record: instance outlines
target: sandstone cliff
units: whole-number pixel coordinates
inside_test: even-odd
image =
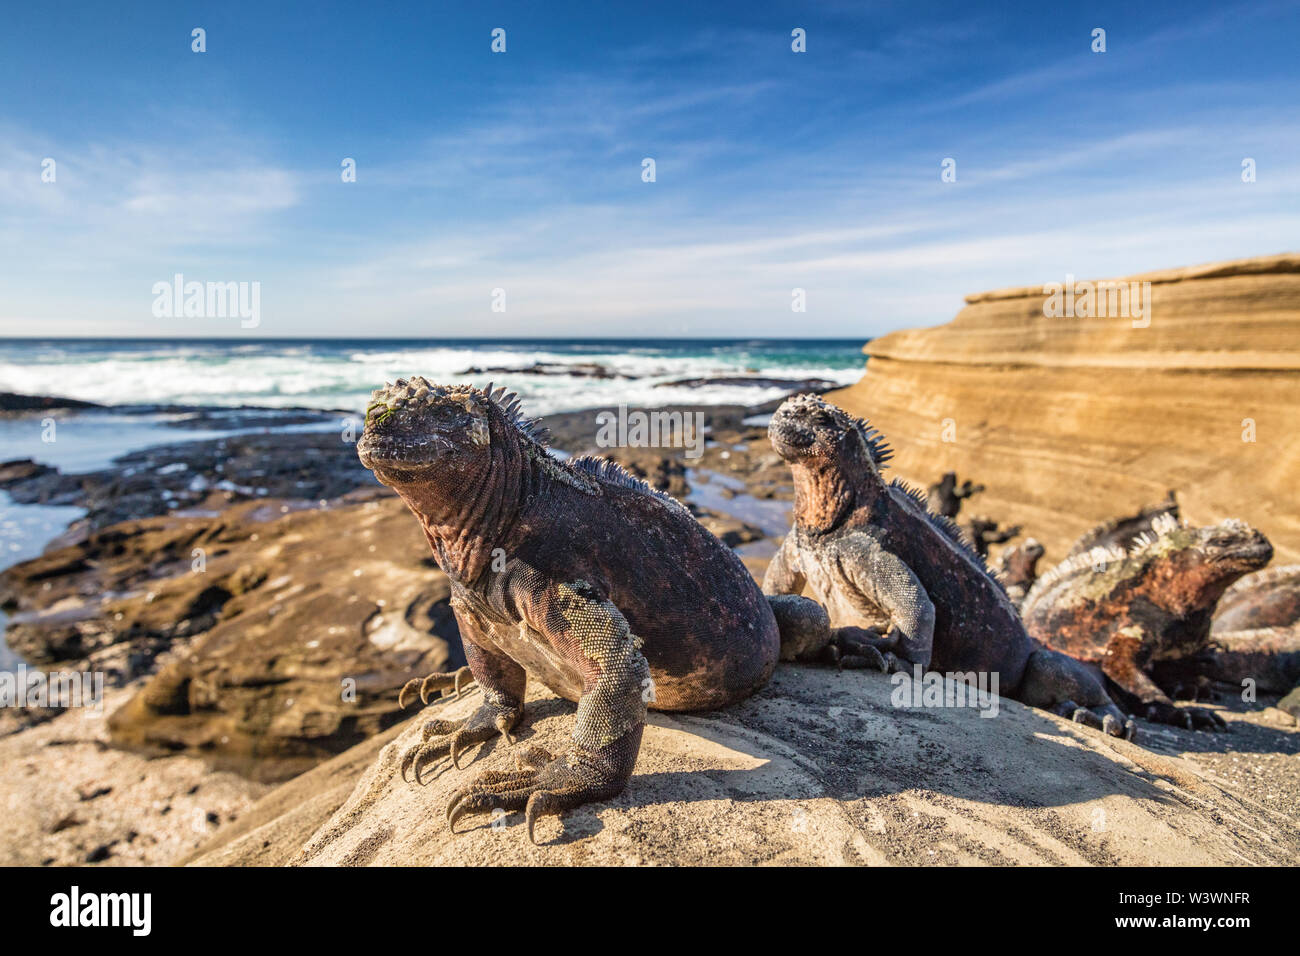
[[[894,469],[912,482],[928,484],[948,469],[988,486],[963,511],[1022,526],[1046,545],[1049,560],[1060,559],[1074,538],[1098,521],[1131,512],[1175,488],[1187,519],[1200,524],[1237,516],[1259,527],[1275,543],[1277,564],[1300,559],[1300,324],[1300,255],[1289,254],[1150,273],[1118,281],[1150,283],[1149,323],[1124,317],[1048,318],[1043,285],[970,295],[956,319],[940,327],[896,332],[868,343],[868,368],[862,381],[827,397],[882,429],[897,451]]]

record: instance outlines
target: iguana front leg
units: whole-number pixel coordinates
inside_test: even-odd
[[[1195,707],[1178,708],[1145,672],[1144,636],[1138,627],[1127,627],[1113,635],[1107,643],[1101,669],[1106,676],[1124,691],[1138,700],[1142,706],[1141,715],[1150,721],[1195,729],[1226,729],[1227,725],[1219,715],[1208,709]]]
[[[1047,648],[1040,648],[1030,655],[1015,695],[1021,702],[1053,712],[1111,735],[1133,740],[1136,733],[1134,721],[1119,710],[1105,692],[1101,679],[1082,662]]]
[[[413,769],[416,782],[421,782],[421,772],[430,762],[447,755],[457,767],[460,753],[466,748],[489,740],[500,734],[513,744],[511,732],[522,716],[527,674],[522,666],[493,649],[481,636],[478,621],[468,612],[456,606],[452,601],[469,670],[483,691],[484,702],[470,717],[458,721],[431,720],[423,727],[421,743],[409,748],[399,767],[404,780]]]
[[[516,771],[486,771],[467,787],[455,793],[446,808],[450,827],[469,814],[524,810],[529,838],[535,842],[534,825],[539,816],[559,813],[588,802],[608,799],[623,790],[635,765],[652,688],[648,663],[640,651],[641,644],[618,609],[583,580],[547,588],[535,596],[526,596],[526,620],[548,643],[552,653],[582,674],[583,686],[570,748],[557,758],[536,746],[518,757]]]
[[[904,670],[915,664],[927,669],[931,662],[935,622],[935,608],[919,579],[898,556],[888,551],[868,535],[856,535],[844,544],[851,550],[841,556],[841,565],[846,577],[865,599],[886,614],[890,621],[890,630],[879,648],[883,650],[889,670]]]

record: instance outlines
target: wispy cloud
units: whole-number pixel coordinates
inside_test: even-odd
[[[1289,120],[1300,83],[1280,69],[1282,47],[1261,54],[1253,37],[1300,17],[1276,5],[1235,18],[1214,12],[1140,28],[1115,17],[1106,55],[1087,53],[1087,31],[1042,37],[1031,23],[1013,40],[1037,55],[1008,57],[1004,21],[979,10],[926,24],[892,8],[837,5],[789,22],[727,26],[691,21],[647,38],[595,44],[582,55],[542,57],[543,36],[512,34],[521,60],[464,59],[478,88],[464,95],[462,74],[440,75],[459,91],[416,123],[414,107],[351,89],[347,75],[320,77],[331,100],[325,113],[282,109],[307,97],[287,62],[279,86],[241,88],[232,73],[200,110],[156,79],[129,124],[51,123],[0,114],[0,251],[8,267],[0,313],[0,333],[217,334],[231,330],[174,323],[161,328],[148,312],[150,284],[179,270],[205,279],[262,281],[264,320],[258,334],[532,334],[871,335],[897,325],[943,322],[973,290],[1075,275],[1111,275],[1204,260],[1283,251],[1300,232],[1295,186],[1300,133]],[[223,60],[172,65],[177,77],[207,77]],[[793,326],[789,304],[794,287],[806,289],[810,310]],[[788,32],[807,24],[809,53],[791,54]],[[1210,57],[1217,44],[1246,45],[1248,60]],[[1242,183],[1238,163],[1247,155],[1259,160],[1259,181]],[[56,184],[39,179],[46,155],[59,163]],[[944,157],[957,158],[957,182],[939,180]],[[341,182],[342,158],[357,160],[357,183]],[[489,311],[495,288],[506,289],[507,312]],[[656,182],[641,180],[644,157],[656,160]],[[422,95],[409,77],[392,88]]]

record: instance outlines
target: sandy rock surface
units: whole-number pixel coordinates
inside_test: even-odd
[[[528,842],[520,813],[465,818],[451,834],[443,812],[450,794],[482,770],[512,768],[510,749],[500,740],[462,760],[462,770],[435,766],[422,787],[402,780],[396,766],[428,717],[464,717],[481,702],[477,691],[433,705],[422,714],[274,791],[187,860],[202,865],[705,864],[1285,864],[1300,861],[1300,830],[1294,795],[1299,774],[1295,729],[1267,727],[1229,713],[1234,732],[1213,738],[1153,727],[1145,749],[1003,699],[997,717],[984,718],[975,709],[902,709],[891,706],[892,683],[885,675],[783,665],[767,689],[726,712],[697,715],[652,714],[634,777],[623,795],[537,824],[538,847]],[[559,751],[571,727],[573,707],[534,685],[521,740]],[[1269,804],[1250,794],[1255,781],[1231,778],[1266,759],[1273,788]]]

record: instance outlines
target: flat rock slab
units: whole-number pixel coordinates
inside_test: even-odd
[[[485,769],[512,769],[512,749],[501,740],[465,755],[459,772],[447,763],[430,768],[423,786],[400,779],[400,754],[419,739],[425,719],[466,717],[482,700],[477,688],[456,700],[437,701],[418,716],[273,791],[189,860],[204,865],[783,864],[867,864],[1246,865],[1295,863],[1300,857],[1300,825],[1289,815],[1261,804],[1189,759],[1103,736],[1066,720],[1003,699],[991,719],[970,708],[904,709],[890,703],[894,686],[886,675],[784,664],[766,689],[738,706],[709,714],[651,714],[635,775],[621,796],[538,822],[539,847],[529,843],[520,813],[464,818],[453,835],[445,822],[445,807],[453,791]],[[573,706],[533,684],[520,741],[562,750],[573,722]],[[1221,748],[1231,744],[1231,732],[1213,743]],[[1157,749],[1170,734],[1156,733]]]

